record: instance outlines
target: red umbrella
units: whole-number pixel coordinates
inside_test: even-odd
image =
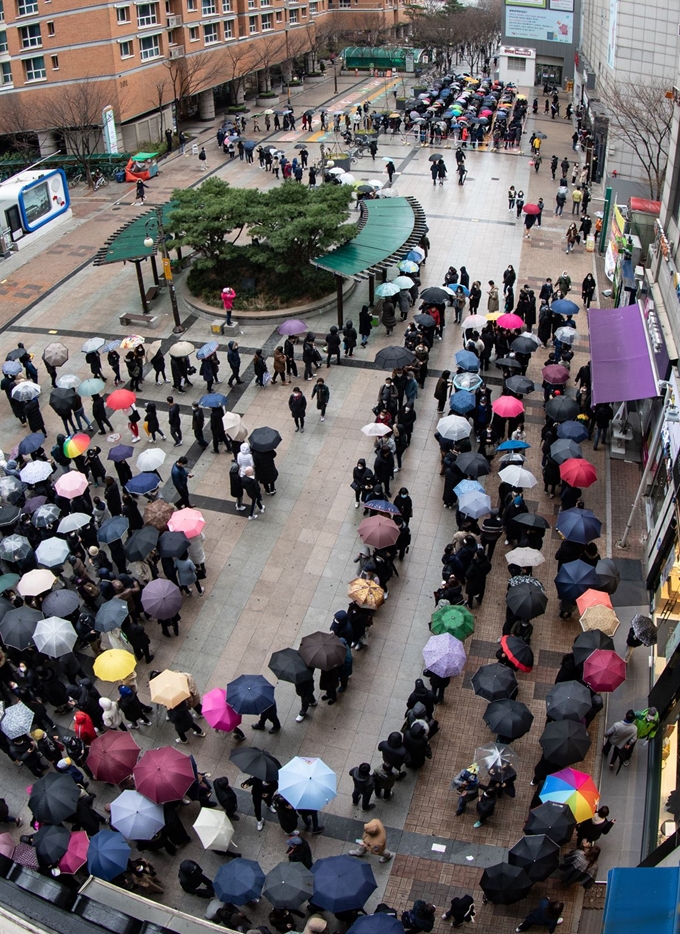
[[[363,520],[358,527],[358,534],[363,542],[376,548],[382,548],[394,545],[399,537],[400,531],[393,520],[381,515],[376,515]]]
[[[525,411],[523,403],[515,397],[507,395],[501,396],[492,403],[492,409],[498,415],[503,418],[512,418],[521,414]]]
[[[570,458],[562,463],[559,468],[561,478],[572,487],[577,487],[586,488],[592,485],[597,479],[597,473],[595,467],[589,462],[580,458]]]
[[[92,742],[87,759],[88,764],[94,775],[95,779],[113,784],[118,784],[131,775],[139,756],[140,748],[131,735],[127,733],[110,731],[99,736]]]
[[[519,315],[511,313],[504,313],[497,320],[497,327],[510,330],[524,329],[525,325],[524,320]]]
[[[73,874],[87,862],[87,857],[89,846],[89,839],[88,834],[84,831],[77,831],[71,833],[67,851],[59,860],[58,867],[61,871],[68,874]]]
[[[558,364],[551,364],[546,366],[542,370],[542,377],[545,382],[554,385],[563,385],[570,379],[570,372],[564,367]]]
[[[195,780],[190,758],[171,747],[148,750],[141,758],[133,771],[137,791],[154,802],[160,804],[181,799]]]
[[[539,215],[541,212],[541,208],[537,204],[531,203],[526,203],[523,208],[524,214],[535,215]]]
[[[584,665],[583,681],[591,687],[595,692],[612,692],[626,680],[626,662],[614,650],[596,649],[587,659]]]
[[[124,389],[117,389],[110,394],[107,399],[107,406],[114,410],[118,410],[127,409],[136,402],[136,394],[130,390]]]

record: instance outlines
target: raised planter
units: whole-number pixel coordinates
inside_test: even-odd
[[[325,74],[319,74],[317,75],[309,75],[305,76],[305,84],[319,84],[325,80]]]
[[[278,104],[280,99],[279,95],[275,94],[274,96],[270,97],[256,97],[256,106],[263,108],[273,108]]]

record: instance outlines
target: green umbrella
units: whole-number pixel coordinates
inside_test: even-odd
[[[434,612],[431,617],[430,630],[436,634],[448,633],[461,641],[463,641],[475,631],[475,619],[473,615],[465,606],[452,605],[442,607]]]

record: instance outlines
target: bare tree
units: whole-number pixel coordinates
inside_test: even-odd
[[[667,96],[669,89],[667,84],[658,79],[646,83],[618,83],[601,91],[600,97],[609,112],[609,135],[625,144],[634,152],[649,183],[650,199],[661,200],[667,166],[673,114],[673,100]]]
[[[172,86],[175,105],[179,107],[184,100],[194,95],[224,82],[225,78],[225,60],[222,55],[200,52],[189,56],[183,56],[173,59],[165,60],[164,65],[168,72]]]
[[[314,20],[298,32],[304,35],[305,39],[305,47],[302,51],[310,53],[311,57],[312,70],[316,72],[320,53],[334,46],[334,42],[337,31],[333,24],[326,21]]]
[[[230,91],[230,101],[234,106],[239,103],[239,95],[244,85],[245,78],[252,69],[253,51],[251,46],[247,43],[240,44],[232,43],[224,48],[222,52],[225,72],[225,80],[229,83]]]
[[[33,135],[35,128],[35,121],[31,119],[29,113],[25,107],[26,97],[15,92],[6,92],[0,96],[0,135],[10,137],[12,149],[22,154],[26,154],[35,150],[35,139]]]
[[[285,35],[278,33],[258,40],[253,49],[252,71],[264,71],[265,91],[271,91],[271,71],[272,67],[279,64],[287,59],[286,50],[286,40]]]
[[[166,100],[166,93],[170,91],[169,83],[164,77],[155,83],[155,94],[153,98],[154,105],[158,111],[159,117],[159,138],[163,139],[165,110]]]

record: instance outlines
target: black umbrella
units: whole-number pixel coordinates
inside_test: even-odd
[[[21,511],[17,505],[4,505],[0,507],[0,528],[6,528],[14,524],[18,520]]]
[[[6,612],[0,623],[0,633],[5,644],[21,651],[25,650],[31,642],[37,623],[44,618],[43,613],[28,606],[23,606]]]
[[[124,545],[125,556],[131,561],[143,561],[157,545],[160,532],[152,526],[146,526],[135,531]]]
[[[583,723],[570,720],[561,720],[547,724],[539,741],[545,758],[549,761],[563,768],[583,761],[592,743]]]
[[[527,512],[514,517],[513,521],[530,528],[545,529],[549,529],[550,525],[545,518],[535,513]]]
[[[500,368],[513,369],[522,369],[523,364],[515,358],[511,357],[503,357],[495,361],[495,365]]]
[[[111,544],[112,542],[121,540],[129,528],[129,522],[127,518],[123,516],[114,516],[105,521],[98,530],[97,537],[99,543],[106,544]]]
[[[493,904],[500,904],[509,905],[521,900],[526,896],[532,887],[533,883],[523,868],[509,863],[500,863],[485,869],[479,884],[485,894],[487,901]]]
[[[80,598],[76,592],[65,589],[49,593],[42,603],[42,610],[46,616],[55,616],[63,618],[74,612],[80,605]]]
[[[506,699],[514,700],[518,692],[518,684],[514,671],[497,662],[492,664],[481,666],[472,677],[471,681],[475,694],[484,698],[491,702],[500,701]]]
[[[598,561],[595,570],[597,581],[595,588],[611,595],[617,590],[620,580],[620,572],[614,560],[605,558]]]
[[[129,614],[128,603],[118,598],[112,598],[102,605],[96,613],[94,628],[100,632],[108,632],[120,626]]]
[[[443,304],[447,302],[451,296],[443,288],[437,287],[429,287],[420,292],[420,299],[426,302],[434,304]]]
[[[278,865],[266,875],[262,894],[275,908],[297,909],[312,896],[313,891],[314,875],[300,862],[291,863],[287,862]]]
[[[466,476],[476,479],[479,477],[487,475],[491,472],[490,464],[486,457],[477,453],[465,453],[458,456],[455,463],[457,468]]]
[[[560,396],[547,401],[545,409],[546,415],[554,421],[561,422],[572,420],[579,412],[579,406],[577,402],[569,397],[565,396]]]
[[[568,562],[562,565],[555,578],[555,583],[559,597],[573,602],[587,590],[593,588],[600,588],[595,568],[579,559],[575,561]]]
[[[71,816],[75,811],[79,795],[79,788],[70,776],[51,772],[45,776],[33,782],[31,794],[29,798],[28,805],[35,819],[40,823],[57,824]]]
[[[508,860],[510,864],[520,867],[525,870],[532,882],[544,881],[558,868],[560,847],[545,834],[524,836],[508,852]]]
[[[583,453],[580,445],[569,439],[559,439],[550,446],[550,456],[558,465],[572,458],[583,458]]]
[[[527,733],[530,729],[534,718],[531,712],[525,704],[509,699],[505,699],[490,703],[487,707],[483,718],[492,732],[510,741],[521,737]]]
[[[517,375],[507,378],[505,381],[505,386],[517,395],[524,395],[533,392],[535,388],[534,381],[525,376]]]
[[[311,680],[313,677],[313,670],[309,668],[300,655],[298,651],[292,648],[287,648],[273,653],[268,665],[269,669],[281,680],[295,684]]]
[[[425,328],[430,328],[436,326],[436,322],[434,318],[429,314],[425,313],[421,313],[414,316],[414,322],[419,325]]]
[[[390,370],[403,367],[413,363],[416,359],[415,353],[403,347],[395,346],[391,346],[382,349],[376,355],[374,362],[378,368]]]
[[[72,411],[76,394],[74,389],[65,389],[57,388],[52,390],[49,399],[49,404],[55,412],[61,416],[69,415]]]
[[[59,825],[43,825],[33,837],[33,843],[39,863],[45,868],[49,868],[58,862],[67,851],[71,835],[70,831],[66,827]]]
[[[178,558],[185,554],[189,546],[189,540],[183,531],[176,532],[167,531],[161,534],[158,544],[158,550],[161,557],[170,558]]]
[[[546,696],[546,708],[547,716],[556,721],[570,720],[579,722],[588,712],[592,706],[592,697],[589,688],[580,682],[571,680],[557,683]]]
[[[347,646],[334,633],[318,631],[304,637],[301,641],[299,653],[305,663],[312,668],[317,668],[324,671],[328,671],[343,664],[346,658]]]
[[[545,835],[559,846],[567,844],[571,839],[576,822],[569,805],[557,802],[548,801],[530,810],[528,819],[524,827],[524,834],[529,835]]]
[[[437,153],[436,153],[427,158],[429,162],[436,162],[444,158],[441,154]]]
[[[529,338],[520,336],[513,341],[510,350],[515,353],[530,354],[536,351],[538,346],[535,341]]]
[[[631,621],[631,625],[634,636],[646,646],[651,646],[656,644],[658,636],[656,628],[651,618],[640,614],[635,614]]]
[[[509,608],[516,616],[527,619],[532,619],[544,614],[549,600],[547,595],[540,589],[531,584],[523,583],[509,588],[506,594],[506,603]]]
[[[281,442],[281,437],[278,431],[272,428],[266,427],[261,427],[253,430],[248,439],[252,451],[267,452],[275,449]]]
[[[256,747],[241,746],[232,750],[230,754],[230,760],[244,773],[265,781],[276,781],[281,764],[278,760],[269,753]]]
[[[597,649],[602,649],[614,651],[615,647],[614,643],[611,637],[607,635],[600,630],[594,629],[579,634],[574,641],[572,649],[576,665],[583,665],[589,656]]]

